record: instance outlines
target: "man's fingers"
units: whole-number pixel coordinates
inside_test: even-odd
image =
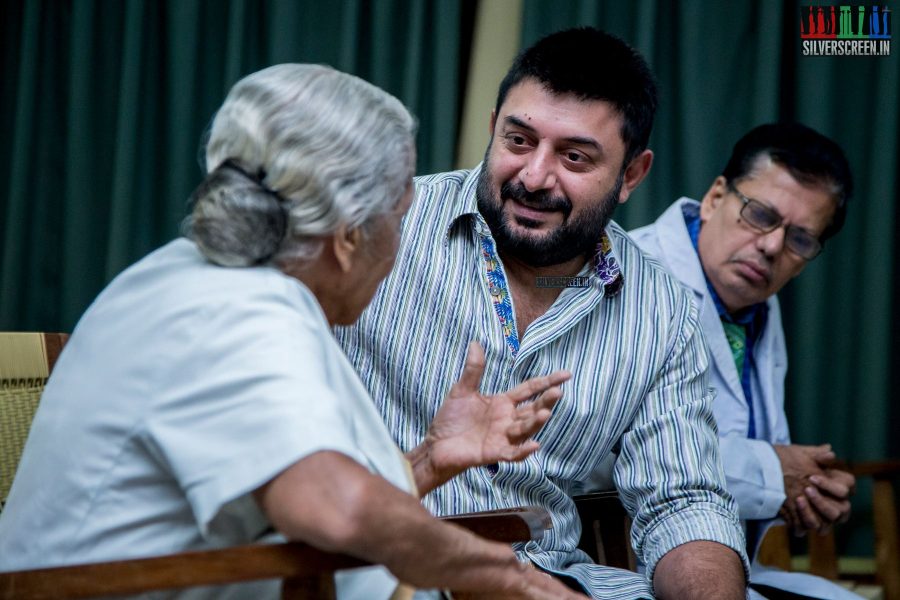
[[[520,444],[537,433],[545,423],[549,420],[552,412],[548,409],[540,409],[515,420],[507,429],[506,434],[509,443],[516,444]]]
[[[510,446],[504,454],[503,460],[507,462],[517,462],[522,460],[533,453],[540,448],[540,444],[533,440],[528,440],[516,446]]]
[[[516,417],[507,430],[507,435],[512,442],[516,443],[535,434],[550,418],[553,408],[563,394],[560,388],[553,387],[543,393],[532,403],[519,405],[516,409]]]
[[[476,392],[480,389],[480,385],[485,366],[485,357],[483,349],[479,343],[474,341],[469,343],[463,371],[459,379],[453,387],[451,393],[460,394]]]
[[[539,395],[534,403],[519,406],[517,410],[523,410],[531,406],[534,411],[545,409],[551,410],[562,397],[563,393],[562,389],[558,387],[551,387]]]
[[[830,444],[821,444],[823,445],[809,447],[812,451],[812,457],[820,466],[827,467],[834,463],[836,459],[836,454],[834,453]]]
[[[833,523],[846,521],[849,517],[851,509],[849,501],[845,500],[838,500],[824,496],[813,486],[808,486],[804,491],[812,505],[822,519],[826,521],[825,525],[829,525]]]
[[[838,469],[828,469],[825,473],[828,477],[841,483],[848,488],[848,495],[853,495],[856,491],[856,480],[854,474]]]
[[[805,496],[799,496],[795,499],[797,510],[801,523],[806,530],[819,530],[822,525],[822,521],[821,520]]]
[[[521,403],[539,394],[552,387],[560,385],[571,378],[571,373],[567,371],[556,371],[547,376],[529,379],[509,390],[507,394],[514,403]]]
[[[801,536],[805,534],[805,531],[801,523],[799,515],[794,501],[786,500],[779,513],[796,536]]]
[[[822,491],[837,499],[844,499],[849,497],[852,493],[855,483],[855,479],[852,474],[841,471],[830,470],[825,476],[821,475],[812,475],[809,481]]]

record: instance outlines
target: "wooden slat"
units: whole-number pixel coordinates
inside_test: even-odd
[[[874,483],[873,490],[873,514],[875,534],[875,553],[878,582],[884,587],[885,595],[885,600],[900,600],[900,523],[898,523],[896,498],[892,483],[885,479],[877,478]]]
[[[846,469],[858,478],[870,476],[876,478],[888,478],[900,476],[900,459],[887,459],[889,460],[857,462],[848,464]]]
[[[809,570],[812,574],[832,580],[837,580],[839,576],[838,567],[838,558],[836,548],[834,529],[832,527],[826,534],[821,535],[813,531],[807,532],[810,561]]]
[[[761,564],[779,568],[786,571],[791,571],[791,560],[789,534],[788,526],[783,525],[776,525],[768,528],[760,544],[757,556],[757,560]]]
[[[331,573],[335,570],[366,566],[365,562],[353,557],[325,552],[299,542],[270,545],[248,545],[216,550],[186,552],[157,557],[0,573],[0,600],[36,600],[56,598],[88,598],[106,595],[123,595],[194,586],[228,584],[263,579],[288,579],[284,592],[287,598],[326,598]],[[549,515],[542,509],[514,509],[449,517],[445,519],[494,541],[508,542],[531,540],[542,523],[549,523]],[[326,580],[318,580],[325,573]]]
[[[166,556],[22,571],[0,574],[0,598],[11,600],[16,599],[87,598],[105,595],[137,594],[153,590],[162,590],[182,587],[233,583],[264,579],[318,576],[323,572],[362,566],[364,562],[351,557],[323,552],[301,542],[271,545],[248,545],[222,549],[180,553]]]
[[[582,534],[579,547],[599,564],[630,570],[636,570],[636,560],[630,541],[630,521],[616,491],[604,491],[573,497],[582,525]]]
[[[478,535],[498,542],[509,543],[531,540],[540,540],[546,530],[552,528],[552,523],[548,511],[535,507],[528,507],[488,511],[447,517],[443,519],[465,528]]]
[[[43,333],[47,357],[48,369],[51,373],[54,366],[65,344],[68,339],[69,335],[65,333]]]

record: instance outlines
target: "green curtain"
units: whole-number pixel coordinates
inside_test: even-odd
[[[0,3],[0,26],[5,82],[0,97],[3,140],[0,144],[0,179],[4,188],[0,201],[0,329],[70,331],[83,311],[107,282],[130,263],[178,234],[188,195],[201,179],[202,135],[231,85],[245,74],[281,62],[321,62],[358,75],[395,94],[420,118],[419,173],[447,169],[452,165],[460,104],[459,67],[468,60],[462,41],[471,36],[472,4],[455,0],[343,0],[334,3],[317,0],[20,0]]]
[[[112,277],[146,252],[177,235],[189,193],[201,178],[201,136],[228,88],[243,75],[276,62],[322,62],[359,75],[397,95],[420,118],[419,173],[451,168],[476,0],[11,0],[0,3],[0,31],[5,79],[0,94],[0,261],[0,329],[70,331],[88,304]],[[650,222],[679,195],[699,197],[722,167],[735,140],[756,124],[781,118],[800,120],[837,139],[848,152],[858,185],[845,229],[781,296],[790,351],[788,410],[796,442],[831,441],[842,456],[860,460],[900,454],[900,413],[893,390],[900,386],[900,363],[891,343],[900,333],[900,321],[892,308],[900,299],[900,278],[896,278],[898,179],[900,168],[900,46],[888,57],[803,57],[799,49],[799,2],[676,0],[524,0],[522,44],[561,28],[587,23],[622,36],[644,53],[659,78],[663,100],[651,142],[657,156],[650,177],[615,216],[627,228]]]
[[[525,0],[522,45],[527,45],[549,32],[578,25],[593,25],[625,38],[645,55],[659,79],[662,102],[651,141],[656,157],[650,176],[615,217],[628,229],[651,222],[678,196],[700,197],[724,166],[734,142],[756,124],[782,119],[799,120],[838,140],[848,155],[857,184],[844,231],[827,244],[826,251],[780,294],[789,350],[789,369],[786,404],[794,440],[799,443],[831,442],[840,456],[857,461],[900,455],[896,387],[900,363],[892,342],[900,328],[894,307],[900,300],[895,274],[898,255],[897,191],[900,162],[900,44],[895,44],[889,57],[802,57],[800,46],[800,2],[690,1],[636,0],[628,2]],[[866,500],[864,493],[859,502],[864,513]]]

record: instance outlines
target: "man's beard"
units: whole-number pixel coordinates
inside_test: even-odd
[[[568,220],[572,210],[571,200],[564,196],[551,196],[548,191],[528,192],[521,183],[513,184],[508,181],[503,183],[500,190],[500,198],[495,197],[492,190],[490,166],[486,156],[478,181],[476,195],[479,210],[489,227],[499,250],[534,267],[544,267],[564,263],[578,256],[591,256],[595,253],[604,229],[609,222],[616,207],[623,182],[624,168],[620,172],[612,189],[604,198],[590,206],[576,219]],[[536,209],[560,211],[563,215],[563,224],[551,232],[540,236],[517,233],[513,231],[509,221],[515,217],[505,217],[503,213],[504,201],[516,200]]]

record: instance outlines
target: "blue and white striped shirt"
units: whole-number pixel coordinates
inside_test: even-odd
[[[629,599],[651,597],[650,581],[658,560],[672,548],[691,540],[713,540],[735,549],[746,563],[743,537],[735,506],[724,486],[708,383],[706,350],[691,297],[654,261],[646,259],[618,225],[609,224],[605,249],[579,275],[588,277],[589,286],[565,288],[548,311],[531,324],[520,341],[515,335],[514,313],[503,307],[509,295],[490,231],[477,210],[475,191],[479,169],[426,176],[416,180],[416,199],[405,219],[397,263],[356,326],[338,329],[336,335],[370,391],[397,443],[406,451],[420,443],[441,402],[462,371],[468,341],[477,339],[485,349],[486,367],[481,390],[488,395],[504,391],[526,379],[564,368],[574,373],[552,417],[536,437],[542,448],[521,463],[501,463],[498,469],[471,468],[424,498],[427,507],[439,515],[526,505],[544,506],[552,515],[553,527],[540,542],[529,542],[520,551],[540,567],[574,577],[596,597]],[[594,565],[577,546],[582,529],[571,496],[582,492],[609,468],[611,452],[615,457],[612,476],[625,506],[635,519],[631,535],[637,555],[648,566],[646,576]]]

